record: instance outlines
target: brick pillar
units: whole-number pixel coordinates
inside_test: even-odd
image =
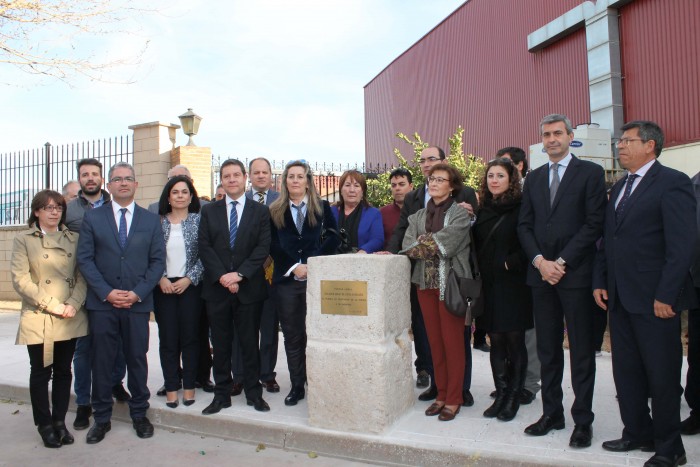
[[[212,197],[213,191],[212,183],[213,183],[211,167],[212,167],[211,154],[212,156],[211,148],[207,147],[189,146],[180,146],[173,149],[170,156],[170,167],[181,164],[187,167],[191,174],[193,182],[199,196],[207,196]]]
[[[170,124],[157,121],[153,122],[128,126],[133,132],[134,157],[133,162],[136,178],[139,184],[135,197],[136,203],[144,207],[159,199],[164,185],[167,181],[167,172],[170,168],[171,154],[175,144],[176,130],[181,127],[176,124]]]

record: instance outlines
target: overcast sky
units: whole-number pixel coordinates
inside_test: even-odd
[[[44,142],[63,144],[130,134],[127,126],[157,120],[179,124],[177,117],[190,107],[203,118],[196,145],[212,147],[213,154],[245,158],[263,156],[280,161],[301,158],[316,162],[364,162],[364,119],[363,88],[374,76],[462,4],[465,0],[227,0],[158,1],[169,6],[155,14],[140,15],[137,34],[113,36],[98,44],[109,57],[130,56],[148,39],[149,44],[139,66],[116,70],[108,76],[117,81],[137,79],[132,85],[74,80],[71,87],[62,82],[45,81],[38,86],[30,76],[22,76],[2,65],[0,102],[4,110],[0,154],[43,146]],[[178,130],[177,144],[186,144],[187,137]]]

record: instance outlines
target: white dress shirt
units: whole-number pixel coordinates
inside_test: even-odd
[[[127,226],[127,237],[132,223],[134,210],[136,205],[133,200],[128,206],[122,206],[115,202],[111,203],[112,207],[117,228],[118,231],[119,229],[122,214],[121,211],[122,208],[126,208],[127,210],[126,214],[125,214]]]

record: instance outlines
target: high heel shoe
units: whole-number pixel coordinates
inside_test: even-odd
[[[179,402],[177,399],[174,401],[166,401],[166,405],[171,408],[177,408],[179,404]]]
[[[60,448],[62,445],[60,439],[57,435],[52,425],[47,425],[38,427],[38,430],[43,442],[44,446],[48,448]]]
[[[167,399],[166,401],[166,405],[171,408],[176,408],[179,404],[178,394],[177,391],[167,391],[166,394]]]
[[[194,399],[195,394],[195,390],[194,389],[190,390],[185,389],[187,390],[184,390],[183,399],[183,404],[186,406],[190,406],[194,404],[195,402],[195,397]],[[190,394],[187,393],[191,393],[191,400],[187,398]]]
[[[62,445],[69,445],[74,443],[74,438],[72,434],[68,431],[65,425],[65,422],[61,421],[54,421],[53,426],[54,430]]]

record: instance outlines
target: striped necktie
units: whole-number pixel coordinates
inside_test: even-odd
[[[258,199],[257,201],[261,204],[265,204],[265,192],[261,191],[258,191],[257,193]]]
[[[238,203],[237,201],[231,201],[230,224],[230,245],[232,250],[234,247],[237,232],[238,222],[238,217],[236,207]]]

